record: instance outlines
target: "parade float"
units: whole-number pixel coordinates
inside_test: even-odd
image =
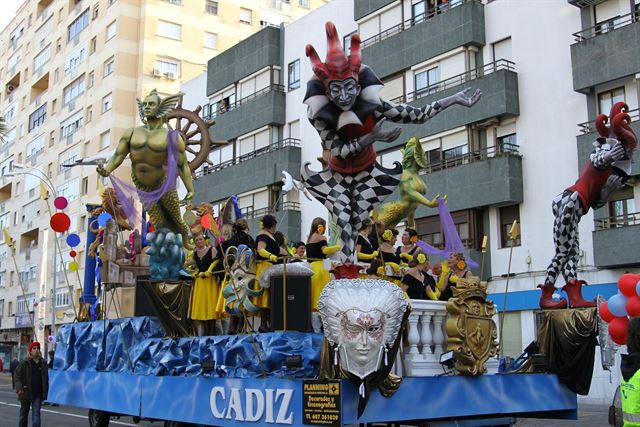
[[[97,168],[101,175],[110,177],[113,190],[104,189],[103,206],[94,208],[86,244],[88,256],[80,321],[59,328],[49,396],[51,402],[90,409],[90,425],[107,426],[111,417],[126,416],[164,421],[165,425],[267,426],[306,425],[338,426],[377,423],[415,425],[456,420],[457,425],[509,425],[516,417],[577,418],[577,393],[589,388],[583,379],[575,379],[576,368],[592,371],[597,319],[596,308],[586,304],[548,307],[538,344],[529,346],[517,361],[498,365],[499,331],[495,305],[487,299],[487,285],[477,277],[455,277],[448,301],[410,299],[391,277],[364,278],[358,261],[369,256],[358,251],[358,233],[374,216],[392,227],[405,219],[412,223],[416,205],[438,206],[444,223],[447,215],[445,198],[426,199],[426,187],[416,172],[425,156],[417,139],[406,142],[403,164],[387,169],[377,163],[373,142],[391,142],[399,137],[399,128],[382,127],[383,123],[423,123],[449,106],[470,107],[481,100],[481,93],[464,91],[422,107],[392,103],[379,97],[382,85],[372,69],[361,63],[359,35],[352,35],[350,56],[344,53],[334,24],[326,23],[327,50],[325,63],[310,44],[306,50],[314,72],[305,97],[310,121],[321,137],[326,167],[318,173],[304,165],[300,186],[325,206],[340,235],[342,260],[331,268],[334,279],[323,284],[316,302],[320,323],[312,333],[310,291],[293,329],[287,319],[293,316],[288,300],[295,287],[310,287],[318,267],[280,254],[258,235],[257,246],[225,234],[225,228],[235,221],[237,235],[242,236],[242,224],[232,198],[218,218],[205,206],[193,208],[192,171],[205,160],[209,147],[208,126],[195,113],[180,109],[179,96],[162,99],[153,91],[139,105],[143,125],[125,132],[112,158]],[[148,316],[114,317],[111,307],[134,295],[146,297],[154,311]],[[129,155],[132,165],[132,187],[111,174]],[[233,318],[235,334],[206,334],[217,327],[206,322]],[[621,301],[610,301],[610,325],[619,323]],[[175,187],[179,177],[187,190],[183,216]],[[422,241],[415,264],[426,265],[431,249]],[[260,316],[270,307],[273,331],[263,332],[266,318]],[[400,201],[382,204],[399,187]],[[262,227],[267,235],[273,220],[267,216]],[[457,241],[452,236],[446,249],[453,252]],[[322,236],[325,226],[321,224],[312,231]],[[458,268],[443,261],[443,271]],[[203,244],[205,234],[215,245]],[[330,253],[325,242],[320,254]],[[178,124],[168,128],[171,118]]]

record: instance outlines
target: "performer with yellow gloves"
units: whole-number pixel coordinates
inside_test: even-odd
[[[409,268],[406,272],[402,280],[401,287],[406,293],[410,299],[426,299],[437,300],[441,292],[437,289],[435,281],[432,276],[427,273],[431,267],[428,255],[418,248],[409,262]]]
[[[257,260],[256,273],[256,281],[259,279],[264,271],[273,265],[277,263],[280,256],[280,245],[276,242],[274,235],[277,230],[277,221],[275,217],[271,215],[265,215],[261,221],[261,230],[256,237]],[[259,332],[266,332],[270,330],[269,320],[270,314],[270,289],[265,289],[261,296],[255,298],[253,302],[260,310],[261,324],[259,328]],[[259,289],[256,283],[255,290]]]
[[[401,237],[401,241],[402,245],[397,247],[396,253],[400,258],[402,263],[408,264],[412,259],[414,254],[417,249],[418,234],[416,230],[411,228],[406,228]]]
[[[355,250],[357,254],[358,261],[362,262],[369,263],[378,256],[378,252],[374,250],[368,236],[370,235],[373,228],[373,224],[371,219],[366,219],[362,221],[362,227],[360,228],[356,243]]]
[[[329,255],[335,253],[341,249],[339,245],[328,246],[326,236],[324,235],[326,227],[326,222],[323,218],[317,217],[312,222],[311,227],[306,246],[307,258],[314,273],[311,279],[311,296],[312,310],[317,312],[317,305],[320,294],[330,279],[329,271],[325,269],[323,260]]]
[[[381,234],[380,239],[381,243],[379,249],[381,258],[384,263],[385,271],[385,278],[390,281],[398,285],[400,285],[402,274],[400,266],[401,259],[395,252],[395,244],[397,239],[398,231],[395,229],[387,229]]]
[[[467,268],[466,260],[462,253],[452,252],[447,261],[443,261],[441,264],[442,270],[438,282],[438,288],[441,293],[438,300],[447,301],[453,296],[452,288],[455,287],[460,278],[469,278],[473,275]]]
[[[220,284],[218,278],[212,273],[218,264],[216,249],[207,242],[203,234],[201,233],[195,236],[195,247],[190,264],[195,265],[196,269],[192,275],[195,280],[191,301],[190,318],[194,321],[197,331],[200,336],[209,335],[214,335],[216,332],[215,320],[219,317],[216,311],[216,305],[220,291]]]

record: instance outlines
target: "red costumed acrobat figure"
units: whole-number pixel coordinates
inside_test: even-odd
[[[554,223],[554,236],[555,254],[547,270],[547,275],[544,284],[538,285],[541,289],[540,307],[544,309],[567,308],[567,301],[563,298],[556,300],[552,299],[556,280],[561,271],[566,283],[562,289],[568,294],[570,308],[596,306],[596,302],[584,300],[581,293],[581,286],[587,282],[577,279],[576,270],[579,259],[578,225],[581,218],[591,208],[596,209],[605,205],[612,192],[624,186],[629,177],[633,153],[637,144],[637,138],[630,126],[630,118],[627,104],[619,102],[612,107],[609,119],[603,113],[596,118],[596,129],[600,137],[593,143],[594,149],[575,184],[565,190],[553,200],[552,207],[555,218]],[[607,120],[611,123],[610,128],[606,127]]]
[[[393,169],[385,168],[376,162],[376,153],[373,147],[374,141],[391,142],[400,136],[401,128],[381,129],[385,120],[402,123],[423,123],[446,108],[456,104],[470,107],[480,100],[481,93],[478,89],[469,97],[467,89],[420,108],[405,104],[396,104],[380,98],[379,93],[383,85],[371,68],[361,63],[360,38],[358,34],[351,35],[350,56],[346,56],[333,23],[327,22],[325,26],[327,39],[326,62],[322,62],[313,46],[306,45],[306,54],[310,59],[315,76],[308,82],[304,103],[308,105],[308,118],[319,134],[324,148],[331,153],[327,169],[317,173],[308,169],[309,163],[305,164],[301,174],[304,182],[310,193],[325,206],[341,231],[340,237],[343,243],[342,251],[349,260],[353,258],[358,231],[371,210],[380,204],[397,186],[402,173],[401,165],[397,161]]]

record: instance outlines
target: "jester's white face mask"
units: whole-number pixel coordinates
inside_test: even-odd
[[[362,379],[380,369],[382,360],[397,338],[407,306],[407,302],[398,286],[383,280],[342,279],[330,282],[323,291],[318,302],[318,308],[323,322],[325,334],[331,345],[336,345],[341,365],[344,369]]]

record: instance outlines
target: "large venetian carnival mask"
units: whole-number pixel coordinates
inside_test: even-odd
[[[384,280],[343,279],[330,282],[324,289],[319,298],[318,307],[323,324],[325,336],[334,349],[336,355],[335,364],[338,356],[343,369],[361,379],[379,370],[382,362],[387,363],[387,354],[393,345],[399,334],[404,314],[408,305],[400,288]]]

